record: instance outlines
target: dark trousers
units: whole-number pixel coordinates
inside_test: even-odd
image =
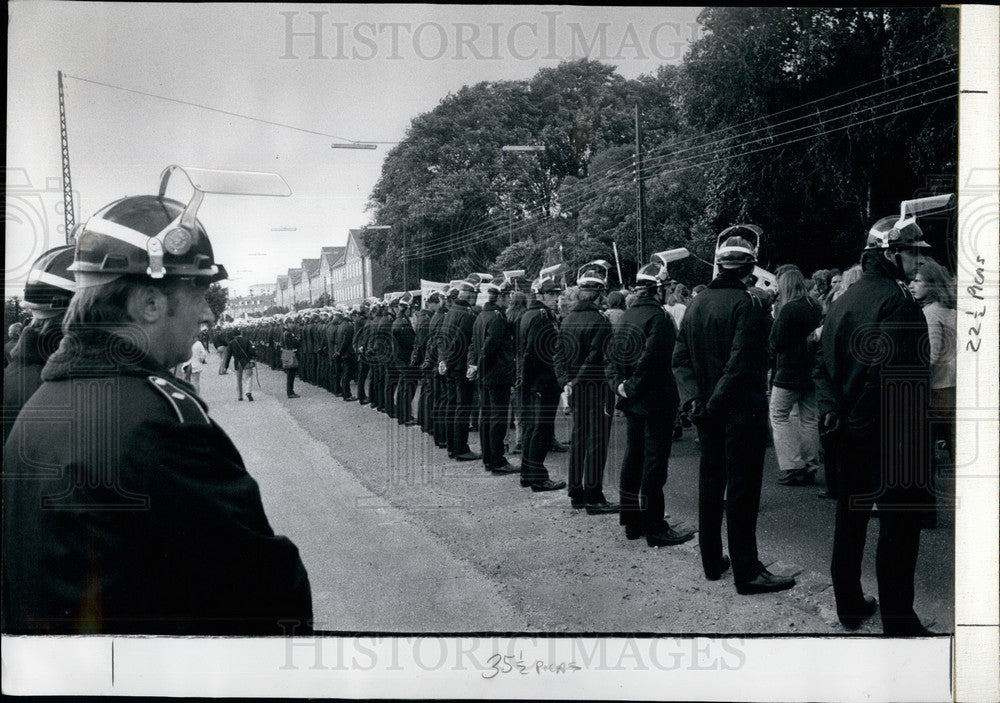
[[[340,357],[340,364],[339,373],[336,377],[334,392],[346,399],[351,397],[352,393],[351,388],[351,382],[355,376],[356,368],[356,358],[352,355]]]
[[[327,356],[327,365],[328,367],[324,376],[324,387],[328,390],[334,393],[338,393],[339,383],[343,360],[338,356]]]
[[[290,397],[294,392],[294,383],[298,370],[297,366],[296,368],[291,368],[285,369],[286,377],[286,392]]]
[[[556,415],[559,399],[559,390],[553,389],[543,392],[529,391],[523,399],[523,448],[521,468],[521,479],[532,482],[545,480],[550,477],[544,463],[547,453],[551,449]]]
[[[448,407],[448,391],[446,378],[437,372],[433,372],[433,384],[432,388],[433,398],[433,431],[435,443],[447,447]]]
[[[384,375],[385,393],[385,409],[387,414],[391,417],[397,417],[396,396],[398,387],[400,380],[400,375],[399,371],[393,362],[388,362],[385,367]]]
[[[672,446],[672,434],[675,412],[669,412],[646,416],[625,412],[627,444],[623,459],[619,483],[621,507],[620,523],[629,526],[642,527],[649,531],[659,530],[664,522],[665,510],[664,487],[668,477],[669,458]]]
[[[369,396],[366,390],[366,382],[367,382],[370,370],[370,364],[365,360],[359,357],[358,360],[357,383],[357,396],[360,402],[364,402],[368,400]]]
[[[510,400],[510,386],[506,384],[480,384],[480,396],[482,400],[479,430],[483,462],[486,468],[495,468],[503,465],[506,461],[504,454],[504,443]]]
[[[735,582],[739,583],[754,580],[761,567],[758,557],[756,530],[760,499],[764,454],[767,437],[766,413],[757,416],[732,414],[725,419],[702,422],[698,426],[701,457],[699,476],[699,540],[703,566],[707,575],[717,575],[722,553],[721,527],[724,510],[726,516],[728,540]],[[672,428],[672,423],[663,430],[667,434]]]
[[[446,443],[449,453],[456,455],[467,453],[471,451],[468,444],[469,424],[472,406],[474,383],[465,378],[464,374],[450,373],[446,378],[446,388],[447,404],[445,408],[446,421]]]
[[[605,500],[602,487],[612,419],[611,414],[612,392],[605,381],[587,381],[574,385],[569,403],[573,414],[568,474],[568,494],[570,498],[590,502],[600,502]]]
[[[420,373],[420,394],[418,402],[417,419],[422,430],[427,433],[433,433],[433,393],[432,389],[433,381],[433,373],[422,370]]]
[[[378,363],[372,363],[370,369],[370,383],[369,385],[372,407],[380,411],[384,410],[384,383],[383,366]]]
[[[416,372],[414,369],[407,367],[397,367],[396,371],[398,380],[395,403],[396,415],[400,425],[413,420],[412,405],[415,392]]]
[[[844,470],[838,497],[831,572],[838,613],[842,617],[857,614],[863,600],[861,573],[869,519],[873,502],[877,502],[879,514],[879,531],[876,555],[876,571],[883,631],[888,635],[905,635],[919,633],[921,625],[913,609],[915,572],[919,546],[921,519],[927,507],[926,488],[879,490],[881,472],[877,450],[872,452],[872,441],[853,440],[849,437],[844,440]]]

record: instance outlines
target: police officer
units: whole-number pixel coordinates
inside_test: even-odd
[[[391,353],[391,322],[388,318],[387,306],[380,300],[372,306],[373,315],[370,334],[367,340],[366,347],[369,353],[371,406],[380,412],[386,412],[385,385],[385,364]]]
[[[497,474],[517,473],[518,469],[511,466],[505,456],[504,445],[514,372],[513,342],[505,313],[512,286],[509,281],[504,280],[498,283],[490,282],[483,285],[488,297],[481,311],[474,321],[468,365],[470,379],[477,381],[481,406],[479,430],[483,461],[485,469]]]
[[[415,370],[411,365],[415,342],[415,333],[410,318],[410,312],[414,303],[412,294],[406,292],[399,298],[397,303],[398,315],[392,326],[392,331],[395,356],[394,360],[397,383],[395,405],[397,420],[400,425],[409,426],[417,424],[412,415],[412,406],[416,383]]]
[[[442,298],[439,306],[432,316],[429,329],[429,336],[425,358],[423,366],[433,375],[432,392],[431,432],[434,438],[435,445],[440,448],[447,448],[447,388],[444,376],[438,372],[438,365],[439,349],[442,339],[442,330],[449,306],[458,297],[458,290],[449,286]]]
[[[415,331],[414,347],[410,362],[411,366],[418,370],[420,386],[420,394],[417,413],[417,421],[424,433],[432,433],[431,415],[432,409],[432,395],[431,388],[433,380],[433,375],[429,364],[425,365],[425,360],[430,332],[430,321],[440,304],[440,294],[435,290],[425,297],[424,307],[417,311],[414,327]]]
[[[356,332],[356,320],[360,317],[356,311],[350,314],[345,313],[337,327],[335,339],[339,362],[339,374],[335,376],[334,387],[334,393],[339,395],[347,402],[356,400],[351,391],[351,382],[355,378],[357,365],[357,357],[354,351],[353,343]]]
[[[674,546],[693,538],[692,531],[675,529],[666,522],[664,488],[667,478],[673,426],[678,400],[676,384],[664,359],[670,359],[675,343],[674,324],[662,308],[662,290],[667,278],[666,267],[656,261],[642,267],[637,273],[633,304],[620,316],[608,354],[608,379],[618,398],[617,405],[625,417],[627,428],[627,444],[620,475],[621,523],[629,540],[645,537],[650,547]]]
[[[42,385],[25,405],[12,431],[19,446],[5,445],[3,518],[5,599],[4,630],[12,634],[130,634],[217,635],[290,634],[293,621],[302,624],[294,632],[308,632],[312,611],[309,581],[295,545],[274,534],[264,512],[257,484],[244,467],[240,454],[189,385],[175,378],[168,369],[187,359],[200,325],[215,321],[204,296],[211,282],[226,278],[201,224],[195,217],[198,193],[189,207],[162,195],[131,197],[112,203],[92,216],[77,241],[74,268],[78,288],[63,320],[66,340],[44,365]]]
[[[468,353],[474,322],[474,316],[471,308],[478,294],[478,278],[474,280],[458,280],[452,282],[452,288],[457,291],[457,295],[442,324],[439,336],[438,351],[438,374],[444,377],[446,386],[445,425],[446,435],[445,439],[449,457],[461,461],[472,461],[481,459],[481,454],[472,451],[468,445],[469,424],[473,400],[473,383],[468,377]]]
[[[831,572],[838,615],[843,626],[853,630],[876,612],[879,603],[862,591],[861,572],[868,523],[873,503],[877,503],[880,519],[876,566],[883,629],[886,635],[904,636],[929,634],[913,610],[915,569],[919,547],[920,527],[931,479],[932,453],[927,411],[930,395],[930,368],[925,348],[928,329],[919,304],[913,298],[905,282],[914,277],[921,261],[920,249],[927,247],[915,218],[884,217],[869,232],[862,258],[863,275],[832,304],[824,323],[815,373],[821,432],[842,448]]]
[[[363,406],[371,402],[371,396],[368,390],[368,381],[371,367],[367,345],[371,334],[372,314],[370,304],[366,301],[360,306],[358,323],[356,329],[353,346],[357,359],[358,366],[357,377],[357,396],[359,405]]]
[[[619,505],[608,502],[603,492],[603,477],[611,428],[613,395],[605,377],[605,349],[612,331],[611,324],[598,307],[602,294],[606,290],[609,264],[603,261],[593,261],[578,270],[576,303],[559,327],[564,359],[565,377],[561,379],[572,415],[572,425],[568,476],[569,480],[568,494],[573,508],[584,509],[591,514],[614,513],[619,511]]]
[[[64,246],[47,251],[32,264],[24,291],[23,304],[32,314],[31,324],[25,327],[11,352],[11,363],[4,369],[3,406],[3,435],[5,444],[15,420],[21,408],[41,384],[41,372],[48,358],[56,351],[63,337],[61,326],[63,316],[75,289],[74,275],[69,269],[74,260],[74,246]]]
[[[323,377],[323,385],[328,391],[339,394],[341,367],[342,362],[340,348],[337,342],[337,335],[343,315],[342,311],[335,308],[329,320],[322,329],[323,345],[326,351],[323,355],[326,360],[327,367]]]
[[[699,484],[699,541],[704,573],[709,580],[718,580],[731,563],[722,553],[721,528],[725,509],[735,585],[741,595],[785,590],[795,585],[794,579],[771,574],[758,559],[756,532],[766,439],[768,407],[766,392],[767,352],[770,318],[763,303],[748,291],[758,252],[738,226],[717,251],[718,275],[693,301],[683,317],[672,365],[685,403],[698,430],[701,453]]]
[[[551,481],[544,461],[553,441],[555,420],[559,399],[560,387],[554,366],[561,356],[558,330],[554,310],[563,287],[552,277],[540,276],[531,286],[536,299],[531,301],[520,321],[518,332],[518,377],[521,388],[524,427],[522,460],[520,470],[522,487],[530,487],[534,492],[560,490],[566,487],[566,481]]]

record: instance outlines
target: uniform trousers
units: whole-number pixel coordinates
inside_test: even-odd
[[[525,481],[536,482],[546,480],[550,477],[544,463],[548,452],[551,448],[554,435],[555,419],[559,401],[559,391],[555,388],[542,391],[528,391],[523,398],[523,449],[521,467],[521,478]]]
[[[663,490],[668,477],[668,468],[675,412],[669,409],[665,412],[648,415],[638,415],[625,410],[627,443],[624,455],[619,482],[621,508],[620,523],[627,526],[641,527],[650,532],[660,529],[665,519],[665,502]]]
[[[366,383],[368,379],[370,371],[370,365],[367,360],[359,356],[357,362],[358,362],[357,381],[357,395],[359,402],[365,402],[369,399],[369,395],[366,389]]]
[[[397,366],[396,372],[398,377],[398,384],[396,394],[395,406],[397,419],[401,425],[413,419],[412,409],[412,405],[415,392],[415,378],[416,370],[408,366],[401,367]]]
[[[389,361],[384,368],[384,373],[385,397],[384,402],[385,412],[391,417],[397,417],[397,405],[396,400],[397,390],[400,380],[400,373],[395,363]]]
[[[510,400],[510,386],[506,384],[485,384],[480,384],[479,390],[482,401],[480,419],[479,430],[483,462],[486,468],[496,468],[505,464],[504,443]]]
[[[433,408],[432,417],[434,439],[436,444],[442,446],[447,446],[447,429],[448,423],[447,419],[448,399],[447,384],[445,376],[432,371],[433,377],[432,391],[433,395]]]
[[[873,502],[877,502],[879,515],[879,530],[876,554],[876,571],[883,631],[888,635],[904,635],[920,633],[921,625],[913,609],[915,572],[919,546],[921,519],[927,508],[927,486],[885,489],[880,486],[882,470],[878,449],[879,440],[845,436],[842,444],[843,452],[835,527],[831,574],[838,613],[842,617],[856,615],[862,607],[863,593],[861,582],[862,564],[869,520]]]
[[[328,368],[325,380],[325,386],[330,392],[338,393],[339,384],[339,380],[342,368],[342,356],[329,355],[328,358]]]
[[[372,407],[380,411],[384,409],[384,400],[383,396],[384,390],[384,383],[383,368],[382,364],[373,362],[370,366],[370,379],[369,388]]]
[[[286,377],[286,391],[287,395],[291,396],[294,392],[294,382],[298,371],[297,367],[293,368],[289,368],[285,369]]]
[[[588,502],[603,502],[605,498],[603,491],[603,478],[611,427],[611,406],[613,395],[607,383],[602,381],[586,381],[573,385],[569,403],[572,413],[572,424],[568,473],[568,495],[572,499]]]
[[[473,382],[464,377],[464,373],[451,372],[446,377],[446,393],[447,399],[445,408],[446,424],[446,436],[445,440],[449,454],[458,455],[471,452],[468,442],[469,427],[474,387]]]
[[[732,413],[722,417],[703,420],[697,426],[701,451],[699,475],[699,537],[701,556],[706,575],[717,575],[722,555],[721,527],[724,511],[726,517],[728,541],[735,582],[744,583],[755,579],[761,567],[758,557],[756,530],[760,499],[764,456],[767,437],[766,410],[758,414]]]
[[[420,426],[423,431],[429,433],[433,433],[433,412],[432,393],[433,375],[429,371],[421,370],[419,374],[420,382],[420,393],[417,408],[417,419]]]
[[[345,399],[352,397],[351,382],[356,374],[357,359],[352,353],[351,355],[340,356],[340,364],[339,373],[335,378],[334,393],[341,396]]]

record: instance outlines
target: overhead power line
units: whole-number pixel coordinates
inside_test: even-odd
[[[354,144],[365,142],[376,144],[395,144],[399,142],[393,141],[354,140],[342,136],[310,129],[218,108],[203,104],[116,85],[90,79],[64,74],[65,78],[71,78],[75,80],[125,92],[197,108],[273,126],[285,128],[309,134],[337,139]]]

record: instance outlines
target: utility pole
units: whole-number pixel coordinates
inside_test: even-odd
[[[63,83],[63,73],[58,70],[58,87],[62,164],[62,177],[63,183],[65,240],[67,245],[71,244],[71,236],[75,221],[70,165]]]
[[[637,263],[640,267],[645,259],[644,202],[643,168],[642,159],[642,138],[639,107],[636,103],[635,108],[635,170],[637,221]]]

